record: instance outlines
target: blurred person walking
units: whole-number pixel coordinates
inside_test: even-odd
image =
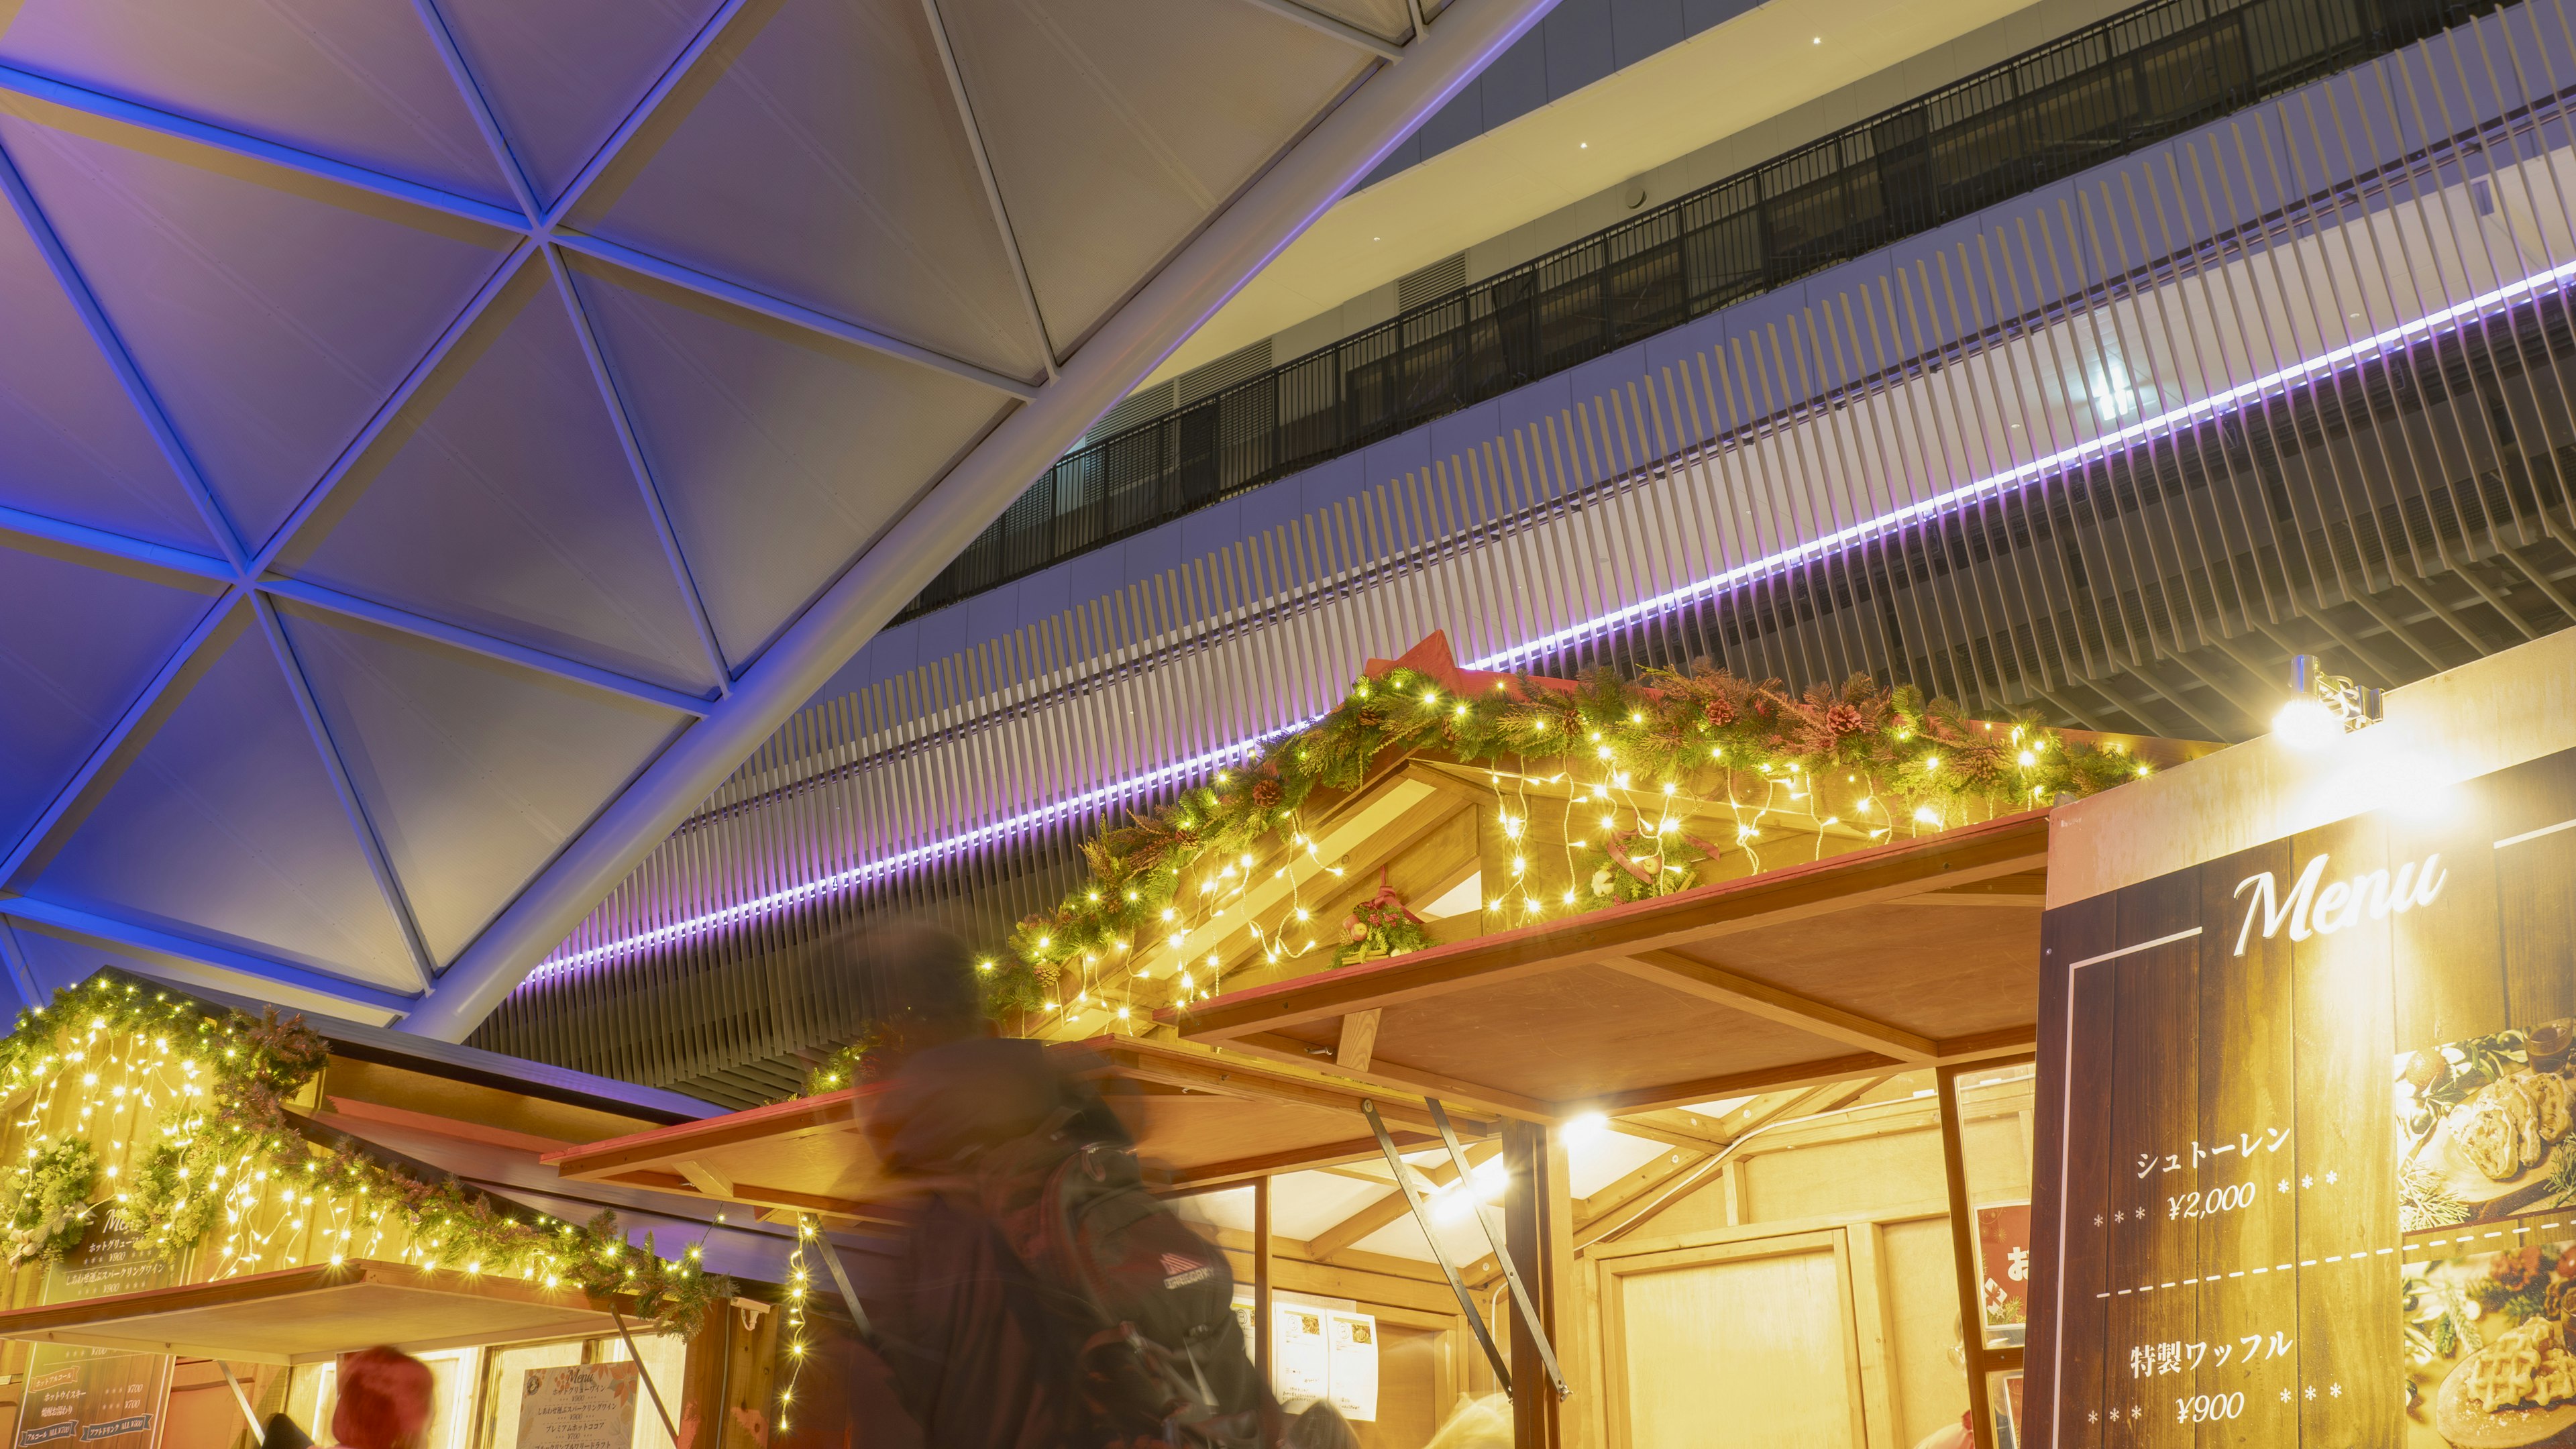
[[[953,936],[913,927],[870,943],[877,1010],[861,1074],[877,1088],[864,1096],[863,1126],[886,1171],[914,1191],[908,1240],[872,1335],[927,1449],[1269,1449],[1282,1442],[1283,1420],[1255,1372],[1232,1306],[1234,1281],[1225,1257],[1142,1186],[1129,1132],[1097,1091],[1049,1058],[1041,1042],[997,1037],[981,1006],[972,956]]]
[[[336,1399],[329,1430],[340,1449],[426,1449],[434,1399],[434,1380],[431,1370],[420,1360],[386,1345],[340,1356],[336,1376]]]

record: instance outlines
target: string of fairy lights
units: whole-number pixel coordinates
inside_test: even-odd
[[[1483,701],[1405,669],[1356,686],[1345,709],[1403,702],[1442,726],[1412,732],[1446,757],[1431,766],[1449,785],[1480,790],[1475,909],[1493,929],[1513,928],[1762,870],[1802,848],[1811,862],[1828,851],[1936,833],[2152,772],[2123,742],[2084,748],[2037,724],[1955,720],[1890,691],[1876,738],[1863,747],[1803,751],[1717,727],[1695,743],[1674,737],[1665,689],[1618,684],[1616,709],[1602,710],[1610,696],[1530,710],[1526,695]],[[1370,920],[1332,910],[1353,894],[1351,848],[1367,845],[1367,831],[1315,826],[1304,809],[1285,807],[1221,840],[1216,815],[1247,800],[1260,779],[1300,760],[1307,732],[1272,745],[1265,759],[1216,771],[1207,785],[1183,794],[1158,823],[1172,839],[1204,844],[1185,865],[1121,885],[1113,834],[1087,849],[1096,877],[1053,916],[1025,922],[1010,951],[977,962],[987,976],[1027,966],[1038,989],[1028,1028],[1042,1033],[1141,1030],[1157,1010],[1203,1002],[1243,970],[1297,970],[1316,950],[1367,938]],[[1454,742],[1485,713],[1515,704],[1525,707],[1508,756],[1470,765]],[[1121,916],[1131,923],[1072,943],[1064,921]],[[845,1082],[852,1062],[836,1058],[815,1081],[820,1088]],[[1382,884],[1379,897],[1413,920],[1412,906]],[[1416,949],[1430,938],[1420,933],[1394,949]]]
[[[686,1332],[732,1288],[702,1268],[702,1240],[671,1260],[626,1241],[610,1213],[581,1226],[509,1209],[448,1179],[430,1184],[348,1145],[328,1146],[305,1137],[285,1111],[312,1084],[328,1055],[324,1042],[299,1022],[208,1015],[194,1004],[103,974],[25,1013],[0,1045],[0,1096],[19,1141],[18,1161],[0,1184],[0,1219],[8,1229],[10,1264],[58,1260],[103,1225],[117,1226],[200,1282],[297,1267],[381,1260],[471,1280],[508,1277],[539,1287],[633,1296],[641,1315]]]

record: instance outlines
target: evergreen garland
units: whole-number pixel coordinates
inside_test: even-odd
[[[97,1153],[88,1140],[71,1138],[42,1147],[10,1171],[0,1190],[6,1202],[7,1266],[13,1269],[29,1261],[57,1262],[85,1237],[92,1213],[91,1195],[99,1169]]]
[[[1637,791],[1686,786],[1713,773],[1865,773],[1881,796],[1909,807],[1939,806],[1945,818],[1966,804],[2007,810],[2091,793],[2147,773],[2148,765],[2123,752],[2072,745],[2031,718],[1982,724],[1909,686],[1885,689],[1867,675],[1797,693],[1715,669],[1651,670],[1632,682],[1603,669],[1576,683],[1518,675],[1467,676],[1465,693],[1418,669],[1400,665],[1359,683],[1332,713],[1153,812],[1135,814],[1082,846],[1091,878],[1049,911],[1022,920],[1002,951],[983,962],[987,1006],[998,1017],[1039,1010],[1067,965],[1152,933],[1190,868],[1204,859],[1245,853],[1269,841],[1316,791],[1354,789],[1384,752],[1433,753],[1468,764],[1504,764],[1542,775],[1566,768],[1627,777]],[[1580,863],[1592,889],[1571,907],[1579,911],[1668,893],[1699,881],[1698,864],[1718,855],[1721,845],[1684,839],[1641,851],[1616,836],[1585,846]],[[849,1080],[849,1062],[837,1060],[815,1075]]]
[[[229,1009],[215,1016],[104,973],[56,995],[51,1006],[24,1010],[0,1045],[0,1092],[14,1099],[86,1069],[102,1038],[131,1037],[151,1044],[189,1083],[161,1115],[160,1136],[103,1206],[167,1261],[177,1262],[221,1223],[241,1192],[295,1186],[300,1193],[353,1200],[358,1226],[401,1225],[421,1247],[428,1266],[635,1298],[639,1315],[670,1331],[693,1334],[709,1310],[733,1296],[730,1280],[701,1271],[694,1245],[675,1261],[660,1258],[649,1234],[640,1249],[627,1243],[611,1211],[578,1226],[537,1216],[515,1217],[450,1177],[430,1183],[346,1146],[325,1149],[304,1137],[284,1104],[323,1068],[328,1045],[298,1017],[281,1019],[272,1008],[259,1020]],[[39,1147],[0,1184],[0,1213],[11,1233],[10,1262],[57,1257],[75,1247],[91,1221],[99,1156],[87,1138],[70,1134]]]

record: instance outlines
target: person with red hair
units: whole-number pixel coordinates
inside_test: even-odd
[[[434,1392],[433,1373],[423,1361],[385,1345],[340,1356],[337,1375],[337,1400],[329,1428],[341,1449],[426,1449]]]

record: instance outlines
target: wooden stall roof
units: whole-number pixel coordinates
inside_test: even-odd
[[[2012,1053],[2035,1041],[2040,919],[2049,836],[2048,812],[2039,810],[1539,924],[1488,934],[1370,963],[1254,986],[1160,1015],[1186,1040],[1298,1063],[1326,1059],[1353,1081],[1434,1095],[1471,1109],[1550,1121],[1588,1110],[1623,1113]]]
[[[1417,1147],[1438,1141],[1432,1118],[1414,1091],[1378,1089],[1183,1042],[1114,1037],[1049,1044],[1064,1062],[1098,1078],[1134,1134],[1150,1180],[1164,1188],[1210,1188],[1270,1173],[1374,1157],[1379,1149],[1361,1111],[1362,1100],[1374,1100],[1399,1146]],[[777,1210],[862,1218],[893,1191],[858,1124],[872,1090],[862,1086],[552,1152],[542,1158],[568,1179],[645,1187]],[[1462,1139],[1491,1136],[1495,1124],[1470,1107],[1451,1116]]]
[[[514,1279],[462,1275],[376,1261],[354,1261],[340,1266],[320,1265],[0,1312],[0,1338],[284,1365],[324,1362],[349,1349],[385,1343],[410,1352],[613,1333],[610,1309],[575,1290],[549,1290]]]

